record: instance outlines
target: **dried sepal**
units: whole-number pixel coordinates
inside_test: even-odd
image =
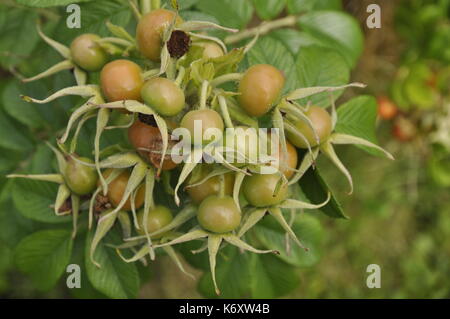
[[[246,175],[242,173],[237,172],[236,174],[235,172],[235,179],[233,187],[233,198],[238,208],[241,209],[240,206],[239,198],[240,190]]]
[[[46,144],[52,151],[54,153],[57,160],[58,168],[64,179],[64,173],[66,169],[67,165],[67,162],[65,157],[61,152],[48,142],[46,142]]]
[[[320,144],[320,139],[314,126],[312,122],[304,113],[305,110],[299,105],[295,102],[287,102],[285,99],[280,105],[281,108],[286,111],[289,115],[294,117],[306,123],[313,133],[317,144]]]
[[[21,80],[24,82],[30,82],[42,79],[50,76],[65,70],[69,70],[74,68],[75,66],[71,61],[67,60],[60,62],[52,66],[48,69],[47,70],[32,77]]]
[[[317,94],[325,92],[332,92],[341,90],[347,88],[351,87],[364,88],[367,86],[361,83],[349,83],[351,84],[341,86],[329,87],[317,87],[303,88],[297,89],[289,93],[285,98],[288,100],[296,100],[301,99]]]
[[[168,128],[166,122],[163,118],[158,115],[154,114],[156,115],[153,115],[161,135],[163,145],[162,146],[162,151],[161,158],[159,166],[157,173],[157,176],[160,176],[164,162],[168,149],[169,141],[169,137]]]
[[[271,253],[278,254],[280,253],[276,250],[260,250],[253,247],[241,240],[238,236],[230,234],[226,234],[228,235],[222,235],[223,239],[229,243],[243,250],[245,250],[254,253],[260,254],[264,254]]]
[[[71,213],[72,209],[61,211],[61,209],[66,202],[70,197],[71,193],[70,189],[68,188],[66,184],[61,184],[58,188],[57,196],[56,197],[54,210],[56,215],[59,216],[63,216],[67,215]]]
[[[154,77],[158,77],[156,76],[160,75],[160,70],[159,68],[157,69],[153,69],[146,71],[142,74],[143,79],[146,81]]]
[[[242,237],[245,233],[253,227],[266,215],[267,209],[268,208],[256,208],[245,213],[245,218],[243,222],[242,221],[241,226],[238,232],[238,237]]]
[[[322,203],[318,204],[313,204],[305,202],[298,200],[291,199],[287,199],[277,206],[280,208],[287,209],[319,209],[327,205],[331,198],[331,194],[330,191],[327,195],[327,199]]]
[[[102,108],[121,109],[125,108],[128,111],[132,113],[139,113],[147,115],[152,115],[154,118],[161,134],[163,145],[161,160],[157,174],[159,176],[161,172],[163,162],[167,153],[169,141],[169,138],[167,125],[164,119],[148,106],[140,102],[131,100],[115,102],[100,105],[98,106]]]
[[[199,229],[193,229],[187,233],[180,236],[168,242],[160,244],[154,246],[155,249],[167,246],[171,246],[191,241],[196,240],[202,239],[207,237],[211,234],[203,230]]]
[[[289,256],[290,256],[291,252],[291,239],[288,233],[286,233],[285,236],[285,247],[286,255]],[[296,210],[294,209],[290,209],[289,212],[289,219],[288,223],[291,228],[293,224],[294,224],[296,216]]]
[[[78,220],[80,209],[80,197],[74,194],[71,195],[72,215],[72,222],[73,226],[72,239],[74,239],[76,237],[78,225]]]
[[[273,194],[274,198],[276,195],[277,197],[279,192],[283,187],[288,185],[288,181],[285,175],[280,172],[277,172],[279,173],[275,173],[279,176],[279,179],[274,190]]]
[[[284,120],[281,112],[279,108],[275,108],[273,112],[272,119],[272,121],[274,128],[278,129],[279,139],[280,144],[281,142],[281,148],[283,156],[283,158],[287,158],[287,143],[285,133],[284,124]]]
[[[97,116],[96,131],[94,141],[94,160],[96,169],[99,176],[99,179],[103,188],[104,194],[108,193],[108,186],[102,173],[101,174],[100,161],[100,138],[102,133],[107,125],[109,121],[110,111],[107,109],[100,109]]]
[[[330,140],[331,143],[339,145],[360,145],[374,149],[379,151],[383,153],[388,159],[393,160],[394,160],[394,156],[379,146],[364,139],[355,136],[344,134],[339,133],[335,133],[331,135]]]
[[[173,230],[179,227],[185,223],[196,215],[196,209],[193,205],[189,205],[179,212],[169,224],[150,234],[152,236],[158,236],[162,234]]]
[[[201,172],[200,171],[194,170],[191,175],[192,179],[196,182],[186,185],[185,189],[196,187],[203,184],[213,177],[219,176],[225,174],[230,171],[227,168],[220,166],[214,169],[202,178],[199,174],[200,179],[196,178],[197,176],[193,175],[197,172]]]
[[[74,134],[71,141],[69,151],[71,153],[75,153],[77,148],[78,138],[81,132],[81,130],[84,125],[88,120],[97,116],[97,113],[95,112],[90,112],[84,114],[78,123]]]
[[[137,246],[143,246],[141,245],[145,243],[145,238],[137,239],[130,237],[124,239],[124,243],[120,244],[121,245],[108,244],[108,243],[104,245],[115,249],[122,249],[133,248]]]
[[[94,259],[95,250],[100,242],[112,227],[114,224],[116,220],[119,213],[119,211],[115,211],[117,212],[107,213],[98,220],[98,224],[97,225],[95,234],[91,243],[89,253],[91,262],[97,266],[99,268],[101,268],[101,265],[97,262]]]
[[[169,65],[171,61],[170,53],[169,52],[167,43],[165,43],[162,48],[161,52],[161,56],[160,61],[161,59],[160,65],[160,69],[158,75],[158,76],[163,74],[166,73],[169,67]]]
[[[222,115],[227,128],[232,128],[234,127],[228,108],[227,102],[224,96],[220,95],[218,95],[218,100],[221,112]]]
[[[334,131],[336,127],[338,120],[338,116],[336,108],[335,100],[332,92],[329,93],[331,107],[331,111],[332,127],[332,131]]]
[[[288,185],[293,185],[297,183],[303,176],[310,167],[314,165],[319,154],[320,149],[317,147],[310,152],[306,153],[298,168],[296,173],[294,175],[289,181]]]
[[[132,192],[130,197],[131,211],[133,219],[133,222],[136,229],[140,229],[140,226],[138,222],[136,208],[135,202],[136,196],[138,189],[137,189]]]
[[[295,243],[300,247],[306,250],[307,251],[308,249],[303,246],[290,226],[284,217],[282,212],[280,208],[276,207],[272,207],[268,210],[270,214],[271,215],[272,215],[286,232]]]
[[[133,116],[129,116],[129,120],[128,123],[121,125],[116,125],[106,126],[105,129],[106,130],[123,129],[127,129],[131,127],[135,121],[135,117],[133,113]]]
[[[143,258],[139,259],[139,262],[141,262],[141,264],[145,267],[149,266],[148,265],[147,258],[146,260],[145,255]],[[133,247],[134,248],[130,248],[133,253],[137,253],[137,250]]]
[[[127,238],[131,237],[132,230],[131,221],[128,213],[123,211],[120,211],[117,217],[118,220],[120,224],[122,230],[123,238]]]
[[[88,114],[92,114],[92,112],[96,110],[96,107],[93,102],[94,102],[94,98],[91,98],[84,104],[79,107],[72,113],[66,126],[65,132],[63,134],[59,140],[59,143],[64,144],[67,140],[69,136],[71,130],[77,120],[83,117]],[[78,126],[77,125],[77,130],[81,129],[81,125],[83,124],[81,119]]]
[[[215,146],[211,152],[208,152],[208,155],[211,155],[216,162],[219,163],[229,170],[247,175],[251,175],[245,168],[243,169],[237,167],[232,164],[228,161],[226,159],[223,155],[224,150],[223,146],[217,146],[216,148]],[[243,153],[239,152],[235,152],[238,156],[242,156],[241,158],[247,159]]]
[[[137,21],[139,21],[142,17],[142,15],[135,1],[131,0],[128,0],[128,3]]]
[[[230,82],[237,82],[241,81],[244,76],[244,74],[242,73],[229,73],[217,77],[212,80],[210,84],[211,84],[212,87],[217,87],[223,84]],[[240,93],[234,93],[233,91],[234,95],[238,95]]]
[[[97,188],[93,194],[89,202],[88,221],[88,228],[91,229],[93,224],[94,216],[95,205],[97,200],[97,197],[100,193],[102,189],[101,186]]]
[[[175,192],[170,182],[171,180],[171,172],[169,171],[163,171],[161,175],[161,178],[164,190],[168,195],[172,195],[172,197],[175,193]]]
[[[183,167],[177,182],[177,184],[174,191],[175,191],[174,197],[176,205],[179,206],[180,204],[180,200],[178,195],[178,191],[181,186],[186,180],[191,173],[197,165],[201,161],[202,157],[202,149],[196,148],[194,148],[192,152],[189,155],[186,162]]]
[[[128,41],[134,44],[136,42],[135,41],[134,37],[129,34],[123,27],[115,25],[109,21],[107,21],[106,24],[106,26],[111,33],[112,34],[117,37]]]
[[[60,174],[34,174],[36,175],[28,174],[12,174],[5,176],[8,178],[20,178],[34,180],[40,181],[49,182],[60,184],[64,184],[64,179],[62,175]]]
[[[116,251],[119,256],[124,262],[129,263],[135,262],[144,258],[145,258],[145,256],[149,254],[149,246],[147,245],[143,245],[132,257],[128,258],[125,258],[121,252],[119,248],[116,248]]]
[[[239,30],[231,28],[224,27],[212,22],[206,21],[187,21],[178,26],[178,29],[182,30],[186,32],[203,30],[204,29],[216,29],[232,33],[235,33],[239,31]]]
[[[323,153],[327,156],[340,171],[344,174],[348,181],[350,188],[349,195],[353,193],[353,180],[351,175],[345,166],[340,160],[335,151],[333,146],[330,141],[327,141],[321,145],[320,148],[322,152]]]
[[[216,294],[219,295],[221,294],[216,281],[216,275],[215,271],[216,265],[216,259],[219,248],[223,238],[222,235],[214,235],[210,234],[208,237],[208,249],[210,268],[214,286]]]
[[[185,274],[192,279],[195,280],[195,276],[187,271],[184,267],[184,266],[180,259],[179,259],[177,254],[173,248],[169,246],[165,246],[167,247],[163,247],[163,249],[167,254],[171,260],[175,263],[181,272]]]
[[[27,96],[21,95],[21,98],[27,102],[31,102],[39,104],[45,104],[53,101],[61,97],[67,96],[71,96],[90,97],[100,94],[99,91],[99,87],[96,85],[86,85],[84,86],[74,86],[65,88],[58,91],[46,98],[41,100],[32,98]]]
[[[310,153],[312,153],[312,148],[310,143],[306,137],[292,124],[287,120],[285,118],[284,122],[284,126],[287,131],[294,136],[304,141],[306,146],[307,146],[309,154]]]
[[[70,49],[64,45],[50,38],[43,33],[40,27],[39,22],[37,26],[37,31],[40,37],[49,45],[54,49],[63,57],[66,59],[71,59]]]
[[[207,241],[197,249],[193,250],[191,250],[191,253],[195,255],[196,254],[202,253],[203,252],[207,250],[208,248],[208,243]]]
[[[216,43],[221,47],[225,54],[226,54],[228,50],[226,46],[223,42],[223,41],[218,38],[211,36],[206,35],[204,34],[200,34],[192,32],[187,32],[188,35],[194,38],[196,38],[204,40],[211,41]]]
[[[82,86],[86,85],[87,81],[87,73],[77,66],[75,64],[74,69],[74,74],[77,85]]]
[[[247,115],[241,108],[236,105],[232,103],[230,103],[231,99],[228,99],[228,110],[232,119],[236,122],[240,123],[247,126],[257,129],[259,125],[257,120]]]
[[[155,174],[153,169],[148,169],[145,178],[145,196],[144,209],[143,224],[145,236],[147,240],[147,244],[149,248],[150,259],[153,260],[155,259],[155,254],[152,246],[152,242],[151,237],[146,226],[148,222],[148,216],[151,209],[154,208],[153,192],[155,183]],[[139,229],[138,223],[136,223],[136,227]]]
[[[139,163],[140,163],[144,162],[142,160],[136,153],[132,152],[129,152],[125,153],[121,153],[112,155],[108,157],[100,162],[100,167],[103,168],[123,168],[123,169],[132,167]],[[96,166],[91,164],[91,168]]]
[[[102,190],[102,186],[100,185],[96,190],[92,196],[89,203],[89,221],[88,226],[90,230],[92,228],[94,215],[95,204],[97,200],[97,196],[99,195]],[[106,179],[106,183],[109,184],[119,176],[123,171],[123,169],[114,169],[111,173]],[[106,192],[104,195],[106,196]]]
[[[120,211],[130,197],[133,192],[138,188],[144,179],[147,173],[148,169],[147,165],[141,162],[136,164],[132,171],[126,187],[123,196],[121,200],[117,206],[110,214]],[[107,215],[104,216],[100,218],[106,218]]]

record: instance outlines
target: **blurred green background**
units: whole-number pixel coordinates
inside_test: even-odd
[[[406,143],[396,140],[392,134],[393,122],[378,120],[379,143],[396,157],[396,161],[392,162],[369,156],[356,148],[340,147],[342,161],[349,167],[354,178],[355,192],[351,197],[346,194],[346,180],[325,160],[321,164],[327,177],[351,220],[332,220],[320,214],[319,219],[325,229],[321,243],[321,258],[319,263],[309,268],[298,269],[302,283],[286,298],[450,298],[450,189],[446,183],[440,183],[436,174],[449,174],[447,169],[430,175],[430,161],[440,148],[428,140],[428,131],[421,132],[418,136]],[[365,33],[365,51],[353,73],[351,80],[366,83],[370,94],[392,96],[392,81],[403,66],[418,62],[431,64],[438,70],[448,68],[449,62],[448,46],[450,37],[449,24],[450,9],[449,1],[370,1],[348,0],[343,2],[343,8],[359,20]],[[0,198],[0,224],[16,226],[1,227],[0,240],[0,297],[9,298],[37,297],[42,298],[57,298],[74,297],[61,285],[45,294],[36,290],[30,280],[15,269],[11,250],[22,232],[26,232],[37,226],[16,213],[9,198]],[[152,280],[141,289],[140,298],[201,298],[196,291],[196,283],[183,275],[169,260],[163,257],[156,262],[149,275]],[[379,3],[382,9],[382,29],[369,29],[364,25],[367,17],[366,7],[372,3]],[[371,264],[378,264],[381,268],[381,289],[369,289],[366,285],[366,267]],[[432,107],[424,113],[405,108],[400,111],[404,118],[420,118],[424,114],[435,115]],[[0,70],[0,84],[14,75],[14,69]],[[6,172],[8,167],[2,167],[2,158],[16,155],[1,148],[0,168]],[[448,103],[448,92],[443,92],[440,103]],[[357,93],[350,90],[343,99],[351,97]],[[0,134],[9,134],[5,126],[0,129]],[[443,158],[448,167],[448,154]],[[201,275],[199,271],[191,269],[194,274]],[[4,177],[0,177],[0,182],[5,184]],[[416,120],[410,120],[414,125],[418,125]],[[434,39],[431,35],[441,34]]]

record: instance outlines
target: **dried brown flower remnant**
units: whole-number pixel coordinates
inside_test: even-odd
[[[100,213],[106,210],[111,208],[111,205],[107,196],[99,195],[97,195],[94,207],[94,211],[97,213]]]
[[[176,31],[173,31],[170,39],[168,42],[168,48],[170,56],[174,58],[180,58],[185,55],[188,51],[190,46],[191,41],[190,36],[186,33],[182,31],[178,30],[174,30]]]
[[[139,113],[138,116],[138,118],[141,122],[151,126],[156,127],[157,125],[157,124],[153,115],[149,115],[141,113]]]

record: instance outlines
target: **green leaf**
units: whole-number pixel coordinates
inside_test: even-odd
[[[33,7],[46,7],[61,6],[68,5],[74,3],[78,3],[92,1],[94,0],[16,0],[17,3],[28,6]]]
[[[196,11],[182,11],[181,13],[180,11],[180,16],[186,21],[191,21],[189,20],[196,21],[205,21],[212,22],[218,24],[219,24],[219,22],[216,17],[213,16],[202,12]]]
[[[319,261],[320,257],[320,247],[323,237],[323,230],[320,222],[309,214],[296,215],[292,228],[302,244],[310,250],[306,251],[291,241],[289,254],[286,250],[286,233],[271,216],[266,216],[263,222],[255,228],[254,232],[260,243],[267,249],[280,251],[280,255],[276,256],[290,265],[300,267],[311,267]],[[295,213],[299,214],[299,210]]]
[[[247,57],[247,61],[250,66],[256,64],[271,64],[285,73],[286,81],[284,92],[288,92],[293,90],[298,87],[297,75],[294,67],[293,66],[295,62],[294,58],[287,48],[283,44],[282,42],[270,37],[264,37],[260,39],[248,53]]]
[[[377,105],[376,99],[371,96],[363,95],[352,99],[339,107],[337,112],[338,116],[337,124],[335,130],[337,132],[351,135],[362,138],[375,144],[377,144],[376,131]],[[380,156],[384,156],[383,153],[374,149],[358,145],[358,147],[372,155]]]
[[[290,14],[295,14],[312,10],[341,10],[342,6],[341,0],[287,0],[288,10]]]
[[[322,202],[326,199],[329,192],[331,191],[325,181],[321,176],[317,168],[315,169],[309,169],[301,179],[299,184],[302,190],[305,195],[310,201],[314,203],[318,203]],[[331,199],[328,204],[320,209],[326,215],[333,218],[337,218],[348,219],[343,210],[341,205],[334,196],[332,193]]]
[[[57,190],[56,184],[24,179],[18,179],[14,181],[12,189],[12,196],[16,207],[22,215],[30,219],[47,223],[63,223],[72,221],[70,216],[56,216],[53,210],[50,206],[54,204]]]
[[[134,263],[126,263],[119,257],[114,249],[105,246],[104,242],[99,244],[94,255],[94,259],[101,265],[101,268],[96,267],[90,260],[90,248],[94,233],[90,232],[86,238],[85,253],[85,259],[87,274],[90,281],[94,287],[96,289],[110,298],[136,298],[139,290],[140,281],[138,271]],[[118,234],[111,233],[105,238],[117,241],[119,238]]]
[[[42,127],[43,123],[43,119],[38,110],[38,106],[29,103],[22,100],[20,97],[21,94],[26,94],[30,96],[35,96],[33,92],[27,91],[27,93],[24,92],[24,85],[19,85],[17,81],[11,81],[5,88],[2,95],[2,99],[4,110],[12,117],[23,124],[28,126],[32,128],[38,128]],[[42,93],[43,85],[33,85],[38,88],[40,88]]]
[[[216,296],[211,274],[208,270],[199,280],[198,288],[201,294],[208,298],[232,298],[249,297],[249,280],[251,273],[249,270],[249,253],[243,253],[242,255],[236,247],[228,246],[220,250],[217,257],[216,276],[217,282],[221,292],[220,296]]]
[[[179,9],[182,10],[186,10],[192,7],[197,4],[199,0],[178,0]]]
[[[330,11],[313,11],[302,15],[299,19],[299,27],[303,30],[318,38],[329,47],[341,53],[347,63],[350,67],[354,67],[363,50],[364,40],[363,33],[357,20],[348,14],[342,12]]]
[[[270,32],[269,36],[283,43],[290,52],[296,57],[301,47],[310,46],[314,45],[323,46],[323,44],[320,40],[305,32],[303,32],[293,29],[283,28],[285,29],[278,29]]]
[[[14,66],[28,58],[39,40],[38,35],[36,31],[35,24],[38,17],[37,13],[33,11],[14,8],[1,4],[0,7],[0,28],[1,32],[0,41],[0,65],[6,69]]]
[[[196,6],[199,10],[209,15],[216,17],[220,24],[226,27],[235,28],[241,29],[245,27],[252,17],[253,11],[253,7],[250,0],[213,0],[215,1],[207,0],[199,0]]]
[[[0,147],[0,152],[2,155],[0,158],[0,175],[3,174],[10,173],[18,164],[23,158],[23,154],[9,150],[4,149]]]
[[[46,230],[34,233],[21,241],[16,248],[15,253],[15,261],[19,270],[30,276],[39,288],[43,290],[47,290],[54,286],[63,273],[70,260],[73,242],[71,236],[71,231],[67,230]]]
[[[288,265],[273,255],[259,255],[253,254],[250,258],[250,267],[251,275],[249,279],[250,281],[251,294],[252,298],[261,299],[271,299],[284,296],[296,288],[299,283],[299,278],[294,267]]]
[[[29,150],[32,146],[31,142],[25,137],[21,131],[12,124],[10,120],[1,108],[0,111],[0,147],[11,150],[22,152]]]
[[[30,165],[30,173],[35,174],[44,174],[48,173],[49,174],[53,172],[56,167],[52,165],[56,162],[54,162],[54,153],[46,144],[42,143],[37,146],[36,150],[33,155]]]
[[[350,77],[350,71],[343,57],[338,53],[331,49],[315,46],[311,46],[302,48],[297,56],[296,65],[297,74],[300,87],[333,86],[338,86],[348,84]],[[310,101],[315,105],[326,107],[331,104],[329,93],[320,93],[301,101],[305,104]],[[342,91],[338,91],[333,93],[334,98],[337,99],[342,93]]]
[[[259,17],[264,20],[270,20],[278,16],[284,8],[286,4],[286,0],[252,0],[255,9]]]
[[[27,219],[20,214],[15,208],[12,200],[8,198],[7,200],[0,202],[0,241],[6,243],[9,247],[13,247],[17,245],[19,241],[33,230],[33,224],[31,220]],[[9,187],[6,191],[10,191]]]

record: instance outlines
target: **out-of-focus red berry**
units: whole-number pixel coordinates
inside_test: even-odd
[[[385,120],[391,120],[396,117],[398,113],[398,109],[394,102],[389,99],[389,98],[385,96],[381,96],[377,98],[378,106],[378,113],[379,117]]]
[[[412,140],[416,135],[417,134],[417,130],[415,126],[412,122],[407,119],[403,117],[399,117],[395,122],[392,128],[392,133],[393,135],[398,141],[403,142],[408,142]]]

